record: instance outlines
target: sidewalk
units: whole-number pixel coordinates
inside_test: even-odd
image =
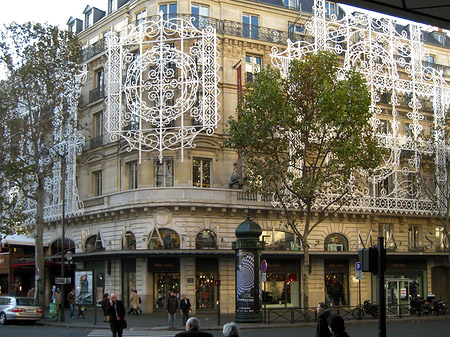
[[[74,319],[70,319],[70,310],[66,308],[65,315],[65,323],[58,320],[48,318],[48,309],[44,310],[44,318],[36,324],[45,325],[98,329],[109,329],[109,323],[104,321],[103,313],[101,308],[97,308],[97,318],[95,324],[95,315],[94,308],[88,308],[85,312],[85,319],[77,318],[77,310]],[[168,330],[167,319],[167,312],[155,312],[157,313],[138,315],[126,315],[126,319],[128,324],[128,329],[141,330]],[[220,325],[218,325],[218,319],[216,311],[207,313],[198,313],[192,316],[199,318],[201,325],[201,329],[210,330],[222,330],[224,323],[235,321],[235,314],[222,314],[220,317]],[[276,328],[299,327],[315,326],[317,322],[305,323],[296,323],[292,324],[287,321],[282,321],[269,324],[261,323],[239,323],[240,329],[253,329]],[[449,319],[448,315],[438,316],[423,316],[419,317],[414,315],[412,316],[405,316],[402,318],[388,318],[387,322],[403,322],[423,320],[445,320]],[[346,325],[361,324],[377,324],[378,320],[375,319],[359,320],[351,320],[346,320]],[[181,315],[177,314],[175,324],[176,330],[181,331],[185,329],[182,325]]]

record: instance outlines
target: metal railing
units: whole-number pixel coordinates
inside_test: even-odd
[[[202,29],[204,25],[208,24],[216,29],[217,34],[225,35],[229,35],[261,41],[287,45],[287,38],[294,42],[302,40],[311,42],[315,41],[313,37],[307,36],[302,33],[283,31],[255,25],[244,24],[241,22],[226,20],[222,20],[204,16],[185,14],[170,15],[170,18],[181,18],[187,20],[192,20],[193,25]],[[83,60],[85,61],[102,52],[105,51],[105,39],[102,39],[83,49]],[[159,19],[159,16],[149,16],[146,21],[155,21]],[[139,25],[143,25],[142,20],[139,21],[132,24]]]
[[[104,86],[100,86],[98,87],[93,89],[89,91],[89,103],[95,102],[96,101],[104,97]]]

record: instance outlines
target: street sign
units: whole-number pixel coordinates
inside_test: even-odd
[[[357,280],[361,280],[362,278],[362,266],[361,262],[356,262],[355,266],[356,274],[356,278]]]
[[[262,279],[261,280],[262,282],[266,282],[266,274],[264,271],[262,274]]]
[[[62,278],[58,277],[60,278],[55,278],[55,284],[61,284],[59,285],[66,284],[66,278]]]
[[[71,277],[67,277],[66,280],[66,284],[70,284],[72,282]]]
[[[262,260],[261,265],[261,270],[264,274],[265,272],[266,274],[267,268],[268,265],[266,260]]]

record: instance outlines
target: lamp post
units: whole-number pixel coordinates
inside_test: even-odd
[[[63,155],[55,151],[55,153],[59,156],[61,163],[61,186],[60,184],[62,203],[62,215],[61,219],[62,235],[62,240],[61,261],[61,278],[65,279],[65,268],[64,264],[65,260],[65,189],[66,167],[66,161],[65,154]],[[60,321],[65,323],[65,313],[64,309],[65,305],[65,283],[61,285],[61,308]]]

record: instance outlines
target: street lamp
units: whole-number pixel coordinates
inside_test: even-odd
[[[65,154],[61,154],[55,150],[55,153],[59,156],[61,163],[61,180],[60,184],[62,203],[62,215],[61,219],[62,233],[62,239],[61,260],[61,278],[65,280],[65,265],[64,267],[65,257],[65,189],[66,167],[66,161]],[[65,281],[61,286],[61,308],[60,321],[63,322],[65,321],[65,314],[64,310],[65,304]],[[70,244],[69,247],[70,250]]]

